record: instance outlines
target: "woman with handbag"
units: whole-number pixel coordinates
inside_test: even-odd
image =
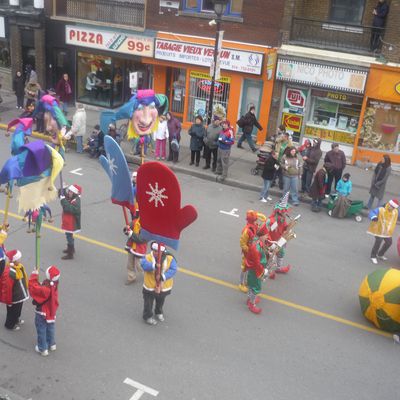
[[[179,145],[181,138],[181,122],[169,112],[167,112],[166,115],[169,134],[169,152],[168,161],[172,161],[177,164],[179,156]]]

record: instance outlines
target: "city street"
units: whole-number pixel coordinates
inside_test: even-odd
[[[55,263],[60,269],[60,305],[56,328],[57,351],[44,358],[35,353],[34,309],[29,300],[23,307],[24,326],[17,333],[0,328],[0,387],[27,400],[120,400],[157,398],[168,400],[241,399],[309,400],[394,398],[398,391],[398,363],[400,347],[393,344],[391,336],[375,329],[363,318],[358,302],[358,288],[365,275],[377,268],[370,263],[369,254],[374,239],[366,234],[368,220],[358,223],[351,219],[338,220],[329,218],[325,212],[311,213],[307,203],[295,208],[291,214],[301,213],[301,219],[296,228],[297,238],[288,244],[287,260],[293,267],[289,274],[264,283],[260,315],[251,314],[246,307],[246,295],[237,290],[241,259],[239,239],[247,208],[269,214],[273,207],[259,202],[257,193],[185,175],[179,174],[184,204],[192,204],[198,209],[199,219],[184,232],[176,256],[179,268],[172,293],[165,302],[166,321],[155,326],[146,326],[141,317],[143,302],[141,289],[142,275],[137,283],[125,287],[126,269],[125,237],[122,231],[124,221],[121,209],[110,201],[110,183],[98,161],[70,151],[63,172],[64,182],[82,185],[82,233],[76,237],[76,253],[74,261],[60,260],[66,241],[60,227],[61,207],[57,201],[49,204],[56,217],[53,224],[44,224],[42,231],[41,278],[48,266]],[[34,266],[34,235],[26,233],[26,224],[18,217],[15,195],[11,202],[10,233],[6,245],[8,250],[18,248],[22,253],[22,261],[30,274]],[[3,161],[9,157],[9,138],[0,137],[0,154]],[[394,246],[388,252],[389,259],[383,266],[399,266],[399,259]],[[1,306],[0,316],[2,323],[5,318],[5,305]],[[4,209],[5,196],[1,195],[0,209]]]

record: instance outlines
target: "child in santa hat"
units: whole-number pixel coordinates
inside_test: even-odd
[[[24,321],[20,318],[22,310],[23,302],[29,299],[28,288],[28,278],[23,264],[20,262],[22,255],[19,250],[12,250],[5,253],[9,261],[5,266],[1,276],[2,286],[2,300],[7,306],[7,314],[5,324],[5,328],[12,330],[19,330]]]
[[[74,241],[73,234],[79,232],[81,228],[81,204],[80,197],[82,192],[82,188],[79,185],[76,184],[68,186],[60,195],[60,199],[62,208],[62,228],[65,232],[67,241],[67,249],[63,251],[65,254],[61,259],[66,260],[72,259],[75,252]]]
[[[37,344],[34,350],[43,356],[47,356],[49,351],[56,351],[55,332],[55,327],[56,313],[59,305],[58,296],[58,285],[60,273],[56,266],[50,266],[46,271],[46,279],[40,284],[38,277],[39,273],[38,269],[33,271],[29,279],[29,292],[33,300],[33,304],[36,306],[35,315],[35,325],[37,332]]]

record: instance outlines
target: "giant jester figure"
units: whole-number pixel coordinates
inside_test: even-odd
[[[102,131],[106,134],[109,124],[122,119],[129,119],[127,135],[128,140],[133,141],[133,148],[139,143],[141,147],[142,164],[144,159],[144,148],[150,141],[150,135],[157,129],[159,121],[159,114],[165,114],[168,110],[168,98],[162,94],[157,94],[151,89],[139,90],[131,97],[131,99],[118,110],[114,112],[108,110],[101,113],[101,119],[100,123]]]

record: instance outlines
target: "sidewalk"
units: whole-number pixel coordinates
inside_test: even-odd
[[[237,149],[236,144],[232,147],[228,177],[222,184],[258,192],[261,190],[262,182],[260,175],[256,176],[252,175],[250,171],[256,166],[257,156],[249,150],[247,143],[245,141],[243,149]],[[171,169],[177,172],[195,176],[199,178],[211,181],[216,181],[216,175],[209,170],[203,170],[204,160],[202,159],[199,167],[189,166],[190,158],[189,142],[190,138],[186,131],[182,131],[181,135],[182,137],[180,149],[179,162],[175,165],[170,162],[167,163]],[[367,200],[373,169],[366,170],[362,167],[348,165],[345,171],[351,174],[353,186],[358,192],[362,191],[363,200]],[[7,125],[9,121],[17,117],[21,113],[15,108],[16,100],[13,94],[2,92],[3,102],[0,106],[0,128],[5,129],[4,124]],[[388,184],[386,193],[386,197],[399,196],[400,188],[400,173],[393,172]],[[87,135],[89,135],[95,125],[99,123],[99,111],[87,109]],[[127,142],[123,142],[122,147],[127,159],[131,163],[140,164],[140,157],[131,155],[131,144]],[[271,194],[279,196],[281,192],[274,187],[270,190]],[[154,160],[154,154],[150,152],[146,157],[147,160]],[[75,109],[70,107],[70,113],[67,118],[71,119]]]

